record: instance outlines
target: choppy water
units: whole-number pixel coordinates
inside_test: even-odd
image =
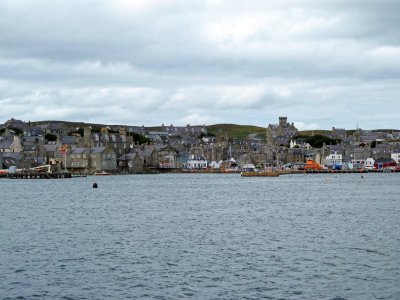
[[[243,178],[237,175],[193,174],[172,175],[110,176],[52,180],[0,180],[0,299],[400,299],[400,203],[399,190],[400,174],[366,174],[320,175],[288,175],[277,178]],[[94,190],[91,183],[95,179],[100,187]]]

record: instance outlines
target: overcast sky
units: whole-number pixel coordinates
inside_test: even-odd
[[[364,129],[387,128],[400,128],[400,0],[320,0],[92,0],[2,0],[0,4],[0,124],[13,117],[24,121],[53,120],[77,121],[146,126],[166,124],[183,125],[230,123],[266,126],[270,123],[277,123],[279,116],[285,116],[300,129],[329,129],[333,126],[349,129],[359,126]]]

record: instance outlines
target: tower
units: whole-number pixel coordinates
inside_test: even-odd
[[[287,123],[287,117],[279,117],[279,127],[284,128],[282,127],[286,127]]]
[[[84,132],[83,137],[84,145],[85,147],[89,147],[91,144],[91,128],[90,126],[86,126],[85,128],[84,126]]]

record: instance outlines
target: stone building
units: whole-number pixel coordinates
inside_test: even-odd
[[[126,173],[136,174],[143,173],[143,160],[139,155],[139,154],[135,152],[136,153],[131,153],[123,154],[118,160],[118,165],[119,171]]]
[[[291,124],[287,122],[287,117],[279,117],[279,124],[269,124],[266,130],[266,141],[268,145],[288,145],[290,140],[298,133],[298,129],[295,127],[293,123],[291,123]]]
[[[302,148],[290,148],[289,150],[288,148],[287,159],[287,163],[294,164],[298,164],[305,163],[306,161],[306,149]]]

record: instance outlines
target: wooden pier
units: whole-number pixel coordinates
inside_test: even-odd
[[[241,175],[243,177],[277,177],[284,174],[290,174],[290,171],[257,171],[259,172],[253,171],[249,171],[247,172],[242,172]]]
[[[33,172],[29,171],[31,172],[22,172],[10,173],[1,175],[1,177],[11,179],[57,179],[68,178],[72,178],[72,174],[69,172],[48,173],[46,172]]]

